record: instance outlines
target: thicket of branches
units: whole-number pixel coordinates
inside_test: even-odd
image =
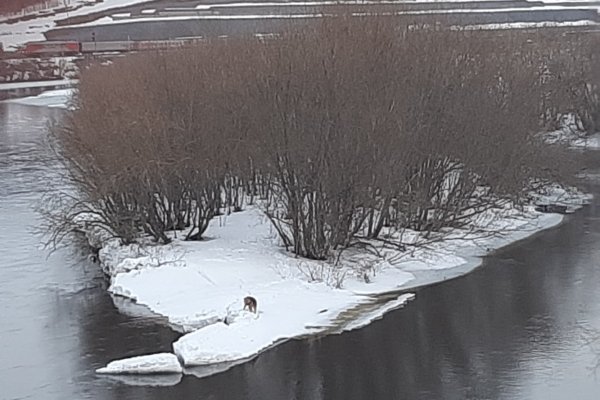
[[[50,214],[55,239],[85,219],[129,243],[145,233],[160,242],[169,242],[169,230],[185,230],[187,239],[201,239],[211,218],[220,213],[241,210],[247,202],[259,202],[285,245],[299,255],[317,259],[327,259],[334,250],[350,246],[357,237],[382,238],[383,227],[408,228],[428,233],[468,224],[473,217],[509,201],[519,203],[538,182],[564,182],[573,171],[561,147],[546,145],[537,134],[563,112],[577,112],[588,127],[598,126],[598,45],[587,37],[513,33],[409,31],[395,29],[376,18],[337,18],[325,19],[320,25],[300,30],[290,29],[276,38],[261,40],[251,37],[208,41],[192,48],[140,54],[120,59],[110,66],[97,66],[83,71],[74,110],[52,129],[54,142],[65,162],[76,193],[55,197]]]

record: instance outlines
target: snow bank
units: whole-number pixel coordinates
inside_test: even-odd
[[[354,296],[349,291],[333,290],[324,284],[307,284],[299,285],[293,282],[282,282],[272,287],[270,291],[257,298],[262,299],[263,303],[256,315],[247,311],[230,314],[224,320],[197,330],[182,337],[173,344],[174,351],[186,366],[197,366],[237,361],[248,359],[282,341],[301,335],[332,329],[338,332],[360,328],[381,317],[385,313],[404,305],[414,295],[395,296],[395,300],[375,303],[372,298]],[[352,324],[338,327],[337,319],[351,305],[359,319],[351,318]]]
[[[174,354],[168,353],[157,353],[159,354],[144,355],[110,362],[107,366],[96,370],[98,374],[181,374],[183,370],[178,359]]]
[[[533,193],[529,196],[536,205],[548,205],[552,204],[566,207],[566,213],[571,213],[585,205],[590,203],[592,196],[578,191],[574,188],[567,189],[559,185],[549,185],[542,190],[536,193]]]

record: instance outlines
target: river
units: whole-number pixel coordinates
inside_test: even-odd
[[[586,188],[597,195],[592,204],[568,218],[559,227],[548,230],[488,256],[483,266],[467,276],[417,290],[417,298],[403,308],[360,330],[321,338],[291,341],[262,354],[254,360],[223,373],[201,379],[186,375],[174,386],[147,386],[175,384],[168,378],[123,381],[94,374],[94,370],[112,359],[166,350],[179,335],[154,319],[119,314],[97,267],[76,251],[65,249],[48,256],[34,232],[39,220],[35,210],[42,193],[57,183],[59,165],[44,144],[48,120],[60,117],[61,110],[0,103],[0,304],[2,309],[0,329],[0,399],[12,399],[357,399],[574,399],[597,400],[600,387],[594,368],[600,356],[600,338],[594,351],[594,329],[600,330],[600,182],[588,182]],[[587,157],[591,172],[600,173],[600,152]]]

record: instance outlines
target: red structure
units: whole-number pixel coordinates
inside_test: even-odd
[[[45,42],[31,42],[26,44],[22,52],[27,55],[72,55],[80,53],[80,43],[76,41],[54,42],[47,41]]]

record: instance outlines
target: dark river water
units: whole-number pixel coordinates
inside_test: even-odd
[[[290,341],[224,373],[201,379],[186,375],[174,386],[148,386],[174,384],[180,378],[121,381],[96,375],[93,371],[112,359],[167,350],[178,334],[155,321],[119,314],[106,290],[106,284],[96,266],[74,251],[59,251],[48,258],[33,231],[39,221],[34,209],[43,191],[56,185],[58,165],[43,144],[48,119],[61,116],[58,110],[0,103],[0,399],[330,399],[351,400],[400,399],[551,399],[595,400],[600,398],[600,368],[594,369],[600,357],[600,332],[600,290],[600,200],[567,218],[563,224],[507,248],[487,258],[482,268],[464,277],[418,290],[416,299],[407,306],[358,331],[311,340]],[[592,172],[600,173],[600,153],[588,157]],[[588,189],[600,196],[600,183],[588,182]]]

